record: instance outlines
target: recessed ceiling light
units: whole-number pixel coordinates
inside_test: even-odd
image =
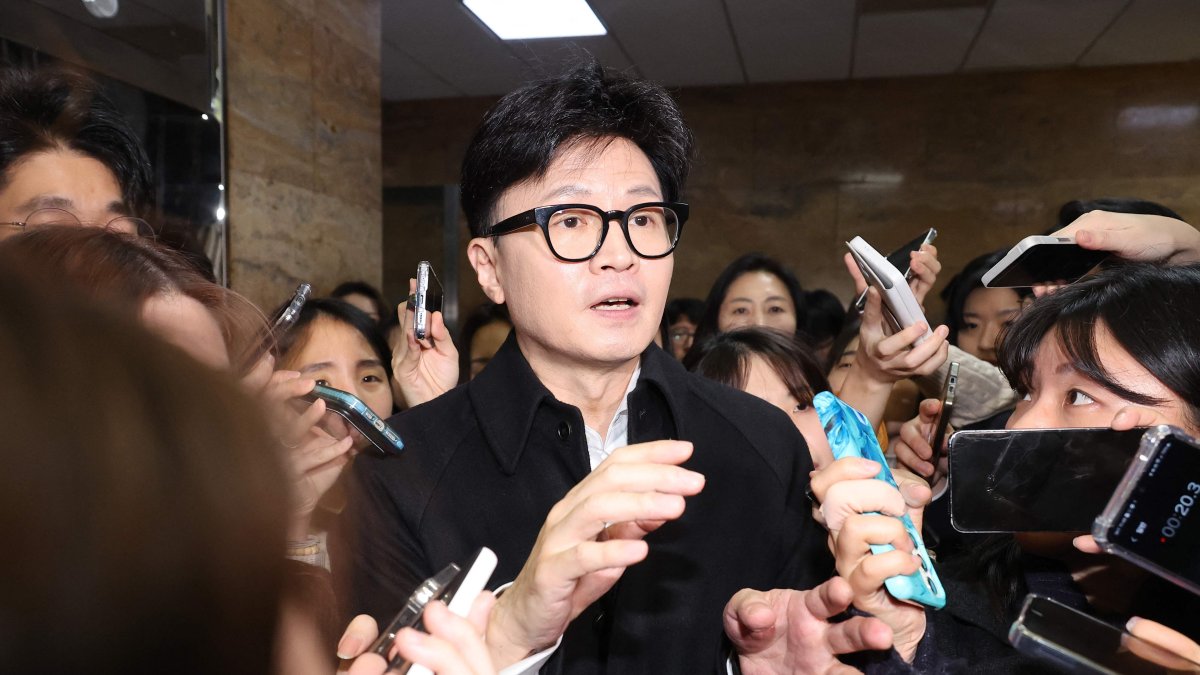
[[[462,0],[464,5],[501,39],[514,40],[605,35],[606,30],[586,0]]]
[[[82,0],[82,3],[89,13],[96,17],[105,19],[115,17],[119,10],[119,0]]]

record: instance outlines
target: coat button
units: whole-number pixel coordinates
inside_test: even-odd
[[[560,441],[567,442],[571,436],[571,425],[565,421],[560,423],[557,429],[557,436]]]

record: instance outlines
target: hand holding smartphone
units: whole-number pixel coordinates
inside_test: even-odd
[[[1093,524],[1092,532],[1096,541],[1104,551],[1126,559],[1196,594],[1200,594],[1200,458],[1200,442],[1176,427],[1156,426],[1147,431],[1142,438],[1135,457],[1107,505]]]
[[[429,261],[419,261],[417,273],[416,291],[410,303],[414,311],[414,334],[417,340],[425,340],[429,334],[429,327],[432,313],[442,309],[443,289]]]
[[[1031,236],[1022,240],[982,277],[983,285],[989,288],[1026,287],[1057,282],[1071,283],[1078,280],[1110,256],[1111,252],[1083,249],[1071,237]]]
[[[390,426],[359,398],[347,392],[317,383],[312,391],[300,398],[313,403],[318,399],[324,400],[328,410],[340,416],[369,440],[380,455],[398,454],[404,447],[402,440]]]
[[[881,295],[885,317],[895,332],[919,323],[925,323],[927,327],[925,333],[914,342],[918,344],[933,335],[922,309],[903,275],[861,237],[856,237],[846,244],[869,286],[875,287]]]
[[[923,245],[932,243],[938,237],[938,232],[934,227],[929,229],[887,255],[886,260],[894,266],[898,271],[902,271],[905,281],[911,279],[913,275],[911,268],[911,254],[920,250]],[[865,290],[856,300],[854,304],[855,310],[861,313],[865,307],[867,294]]]
[[[951,362],[941,395],[938,416],[927,439],[932,453],[929,461],[934,468],[929,478],[930,487],[936,486],[943,476],[939,472],[944,453],[945,438],[955,401],[960,364],[956,362]]]
[[[872,428],[864,416],[829,392],[821,392],[814,397],[813,405],[825,430],[835,459],[857,456],[877,462],[882,467],[876,479],[884,481],[898,489],[897,484]],[[914,553],[922,563],[915,573],[890,577],[884,582],[888,593],[900,600],[916,602],[938,610],[946,605],[946,594],[929,557],[921,536],[908,514],[898,517],[914,546]],[[896,550],[891,544],[873,545],[869,548],[876,555]]]
[[[1196,673],[1200,665],[1139,638],[1121,629],[1046,597],[1031,594],[1027,596],[1017,619],[1010,628],[1009,641],[1019,651],[1055,664],[1067,672],[1113,675],[1146,675],[1174,673]]]
[[[423,631],[422,614],[430,601],[439,600],[445,602],[452,613],[465,617],[476,597],[483,591],[497,564],[497,557],[492,550],[483,546],[463,568],[453,562],[437,574],[421,583],[408,599],[401,610],[368,650],[387,662],[387,673],[418,675],[432,675],[425,666],[415,665],[398,655],[389,659],[396,636],[403,628],[410,627]]]

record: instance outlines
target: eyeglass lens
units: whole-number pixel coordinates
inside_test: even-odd
[[[547,230],[552,248],[563,258],[586,258],[599,248],[604,230],[603,215],[587,209],[565,209],[552,214],[547,223]],[[628,219],[629,238],[635,252],[643,256],[659,256],[668,253],[677,241],[679,230],[679,219],[673,210],[659,206],[650,206],[629,214]]]

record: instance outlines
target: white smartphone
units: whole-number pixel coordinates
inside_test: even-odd
[[[428,336],[430,318],[433,312],[441,310],[443,291],[440,283],[435,274],[429,261],[420,261],[418,265],[416,289],[413,301],[414,317],[414,334],[417,340],[425,340]]]
[[[894,330],[898,331],[921,322],[928,324],[920,305],[917,301],[903,274],[859,235],[846,244],[869,285],[875,287],[882,296],[884,314]],[[932,331],[927,327],[926,331],[915,343],[920,343],[932,335]]]
[[[1074,283],[1110,256],[1110,252],[1083,249],[1071,237],[1031,236],[1024,238],[981,278],[984,286],[989,288],[1028,287],[1038,284],[1059,282]]]

